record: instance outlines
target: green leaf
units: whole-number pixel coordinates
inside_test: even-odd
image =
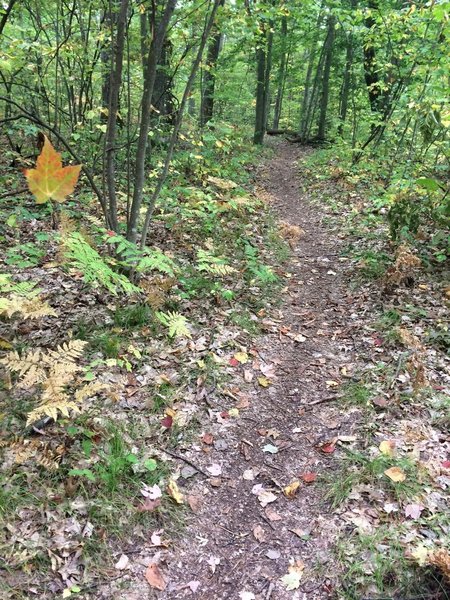
[[[429,191],[437,191],[441,188],[440,187],[438,183],[435,179],[423,177],[421,177],[416,180],[416,184],[423,188],[428,190]]]

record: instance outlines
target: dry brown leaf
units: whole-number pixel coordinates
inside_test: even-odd
[[[150,563],[147,568],[145,572],[145,577],[150,586],[155,588],[161,591],[164,591],[167,585],[159,568],[156,563]]]
[[[394,482],[399,483],[397,482],[402,482],[406,480],[406,475],[401,468],[397,467],[392,467],[384,471],[384,474],[390,479]]]

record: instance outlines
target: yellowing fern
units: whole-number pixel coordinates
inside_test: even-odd
[[[225,258],[221,257],[217,257],[207,250],[199,249],[197,252],[197,258],[198,270],[206,272],[220,276],[226,276],[235,272],[236,272],[236,269],[228,264],[227,263]]]
[[[71,412],[80,412],[79,404],[88,397],[107,387],[94,381],[76,390],[72,398],[67,388],[73,383],[75,373],[81,371],[82,367],[76,362],[82,355],[87,342],[79,340],[72,340],[62,345],[58,346],[56,350],[49,350],[45,352],[39,349],[30,352],[22,356],[17,352],[10,352],[0,360],[0,364],[4,365],[8,371],[17,373],[20,379],[19,386],[23,388],[29,388],[40,384],[42,392],[39,405],[27,415],[27,426],[46,416],[56,420],[59,414],[68,417]]]
[[[27,297],[25,294],[20,294],[21,284],[18,284],[16,292],[10,292],[7,297],[0,298],[0,315],[4,315],[10,318],[15,314],[19,313],[25,318],[35,319],[47,316],[57,316],[55,310],[46,302],[41,299],[36,293],[39,294],[39,290],[33,290],[34,284],[31,286],[23,286],[23,292],[31,294]],[[9,290],[3,288],[2,292]]]

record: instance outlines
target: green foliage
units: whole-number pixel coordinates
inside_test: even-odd
[[[146,249],[141,251],[136,245],[130,242],[120,235],[107,236],[107,243],[113,245],[118,257],[118,263],[123,266],[134,270],[139,273],[144,273],[152,271],[156,271],[170,276],[174,276],[177,270],[177,268],[173,260],[163,252],[157,249]]]
[[[166,327],[168,328],[168,335],[171,337],[191,337],[191,334],[187,326],[188,324],[186,317],[176,312],[157,312],[155,315],[158,320]]]
[[[128,278],[112,270],[98,252],[93,248],[88,243],[81,233],[73,232],[66,237],[62,242],[65,257],[69,262],[71,266],[81,272],[85,281],[94,286],[102,286],[115,295],[120,291],[130,294],[141,291],[136,286],[132,284]]]

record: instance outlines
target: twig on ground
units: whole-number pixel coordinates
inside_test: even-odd
[[[194,462],[187,458],[178,454],[172,452],[164,448],[163,452],[174,458],[182,461],[188,464],[189,465],[197,471],[204,476],[208,478],[211,476],[203,470],[197,465]]]

